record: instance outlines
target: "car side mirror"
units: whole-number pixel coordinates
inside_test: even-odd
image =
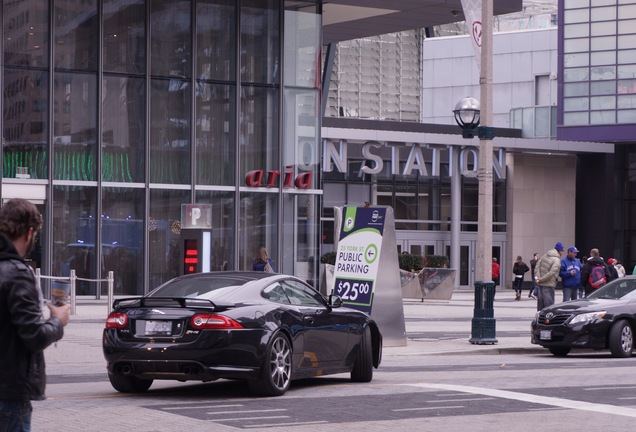
[[[330,307],[334,308],[338,308],[342,306],[342,300],[339,296],[332,294],[330,294],[328,299],[328,303]]]

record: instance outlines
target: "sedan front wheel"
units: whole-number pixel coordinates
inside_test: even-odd
[[[608,344],[613,357],[624,358],[630,357],[632,354],[634,340],[634,336],[632,328],[628,322],[624,320],[622,320],[615,323],[610,330]]]

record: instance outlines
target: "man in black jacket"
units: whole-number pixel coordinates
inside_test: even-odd
[[[595,248],[590,250],[590,256],[585,263],[583,263],[581,274],[581,284],[585,291],[585,297],[598,288],[592,287],[589,281],[589,278],[593,268],[596,266],[600,266],[603,268],[605,276],[605,283],[606,283],[612,280],[612,276],[606,263],[601,257],[598,249]]]
[[[43,301],[41,293],[36,284],[32,268],[26,264],[24,259],[31,251],[35,243],[36,236],[42,224],[42,217],[35,205],[25,199],[12,199],[0,208],[0,418],[0,430],[15,431],[29,431],[31,426],[32,400],[41,400],[45,398],[44,392],[46,381],[43,350],[63,337],[63,327],[67,324],[70,313],[70,304],[57,307],[49,304],[50,318],[44,319],[42,308]]]

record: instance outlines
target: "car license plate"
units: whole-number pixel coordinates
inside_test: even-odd
[[[155,335],[159,335],[170,336],[172,332],[172,321],[157,321],[149,320],[145,322],[145,335],[150,336]]]
[[[543,340],[551,340],[551,330],[541,330],[540,333],[540,339]]]

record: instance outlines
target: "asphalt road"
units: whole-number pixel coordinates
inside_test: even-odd
[[[101,351],[101,319],[97,316],[76,316],[67,328],[65,338],[46,352],[48,376],[47,401],[34,402],[33,431],[226,431],[249,430],[278,431],[448,431],[579,431],[615,429],[632,430],[636,415],[636,358],[612,359],[607,352],[584,352],[557,358],[529,343],[528,320],[534,313],[533,305],[510,302],[504,296],[497,305],[499,345],[483,347],[469,344],[471,307],[470,296],[464,296],[448,305],[405,304],[408,346],[385,348],[382,364],[369,384],[351,383],[347,374],[296,381],[285,396],[274,398],[255,398],[250,395],[247,385],[238,381],[221,381],[210,383],[155,382],[147,393],[136,395],[116,393],[109,384]]]

